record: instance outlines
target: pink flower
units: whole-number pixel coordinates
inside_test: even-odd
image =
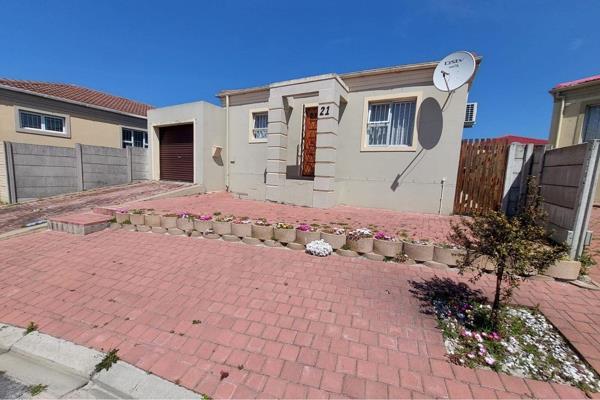
[[[309,225],[304,223],[299,225],[298,225],[296,229],[300,231],[307,232],[311,231],[312,229],[313,228]]]
[[[490,366],[495,364],[495,359],[490,356],[486,356],[488,357],[485,357],[485,361],[489,366],[490,364]]]
[[[203,221],[208,221],[212,220],[212,216],[207,214],[203,215],[202,215],[198,218]]]

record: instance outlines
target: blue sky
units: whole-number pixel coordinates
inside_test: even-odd
[[[74,83],[160,106],[199,100],[217,101],[214,96],[219,90],[246,87],[315,74],[350,71],[408,63],[436,60],[455,50],[472,50],[484,57],[469,100],[479,102],[478,125],[465,131],[465,137],[491,137],[508,133],[547,138],[552,104],[548,90],[556,83],[600,73],[600,1],[429,1],[306,1],[300,2],[272,1],[95,1],[73,0],[53,1],[3,0],[0,30],[0,77]]]

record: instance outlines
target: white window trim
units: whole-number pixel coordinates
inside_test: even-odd
[[[64,138],[71,138],[70,125],[70,116],[66,114],[62,114],[35,109],[15,106],[15,127],[17,132]],[[36,114],[40,114],[44,116],[56,117],[64,119],[63,132],[59,132],[50,130],[30,128],[25,128],[21,126],[20,111]]]
[[[600,103],[596,100],[588,101],[581,104],[582,111],[579,116],[578,121],[576,122],[579,127],[579,142],[577,143],[574,142],[573,144],[584,143],[586,139],[585,136],[585,131],[587,120],[587,112],[589,108],[594,107],[600,107]],[[562,115],[561,118],[565,118]]]
[[[361,140],[361,152],[415,152],[417,149],[416,144],[418,141],[418,116],[422,99],[422,92],[405,92],[401,93],[381,95],[377,96],[369,96],[364,98]],[[412,145],[383,145],[369,146],[367,142],[367,130],[369,119],[369,104],[376,102],[389,102],[415,101],[415,114],[412,141]]]
[[[150,138],[146,129],[133,127],[129,126],[121,126],[121,137],[120,135],[121,143],[121,148],[123,144],[123,129],[126,129],[134,131],[145,132],[146,134],[146,141],[147,147],[136,147],[138,148],[146,149],[150,148]],[[134,140],[133,135],[132,138],[132,146],[130,147],[135,147],[134,144],[133,146]]]
[[[268,113],[268,108],[256,108],[254,109],[250,109],[249,112],[249,126],[248,137],[249,143],[266,143],[268,142],[268,138],[260,139],[256,139],[253,132],[254,128],[254,114],[261,113]]]

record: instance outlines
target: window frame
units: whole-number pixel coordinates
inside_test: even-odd
[[[257,114],[262,114],[267,113],[267,128],[268,126],[268,113],[269,109],[265,107],[266,108],[257,108],[249,110],[249,126],[248,137],[249,143],[268,143],[268,127],[267,130],[267,137],[263,138],[259,138],[257,139],[254,135],[254,123],[255,121],[254,116]]]
[[[63,138],[71,139],[70,124],[70,116],[67,114],[63,114],[18,106],[15,106],[15,127],[16,132]],[[21,112],[39,115],[41,118],[41,124],[42,128],[38,129],[38,128],[23,127],[21,123]],[[45,117],[58,118],[63,120],[63,131],[61,132],[53,130],[48,130],[44,129],[45,123]]]
[[[586,130],[589,118],[589,116],[588,112],[591,108],[595,108],[596,107],[600,108],[600,102],[596,101],[591,101],[593,102],[589,102],[582,104],[583,109],[580,133],[581,143],[585,143],[587,142],[586,135]]]
[[[416,144],[418,141],[418,117],[422,96],[422,92],[406,92],[404,93],[390,94],[375,96],[369,96],[364,98],[362,126],[361,130],[360,149],[361,152],[413,152],[417,151]],[[379,103],[408,102],[415,102],[415,114],[413,124],[413,131],[411,145],[368,145],[369,107],[372,104]]]
[[[128,130],[132,131],[131,145],[130,147],[134,148],[145,149],[149,149],[150,145],[150,138],[147,130],[140,128],[133,127],[127,126],[121,126],[121,148],[125,148],[127,147],[123,147],[124,139],[123,141],[123,136],[124,130]],[[135,131],[139,132],[143,132],[146,133],[145,140],[145,146],[140,147],[136,146],[135,145],[135,140],[133,135]]]

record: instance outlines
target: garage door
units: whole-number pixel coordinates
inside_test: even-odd
[[[159,131],[160,151],[160,179],[165,180],[182,181],[193,182],[193,168],[194,164],[193,155],[193,124],[187,124],[181,125],[165,127],[161,127]]]

